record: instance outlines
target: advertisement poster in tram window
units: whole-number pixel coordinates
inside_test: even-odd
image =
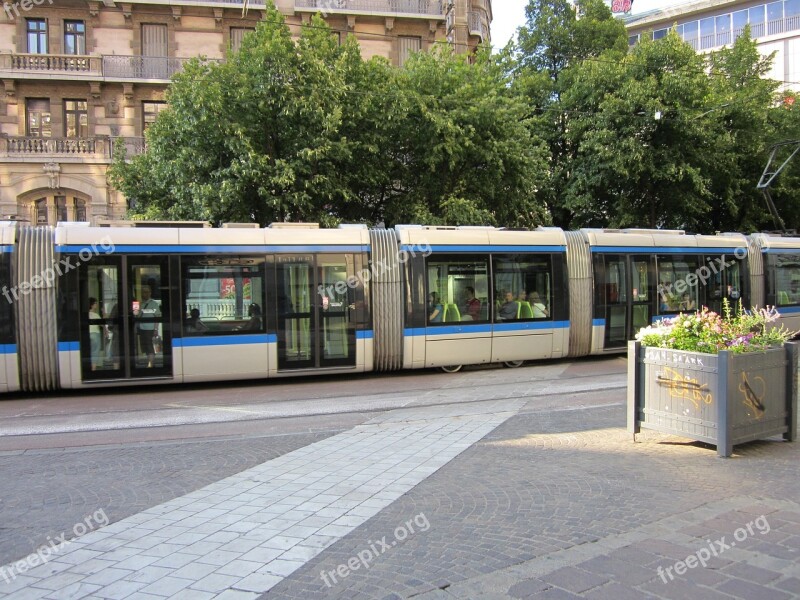
[[[236,297],[236,288],[235,279],[231,278],[220,278],[220,299],[228,299]],[[247,278],[242,280],[243,292],[243,300],[252,300],[251,295],[251,280]]]

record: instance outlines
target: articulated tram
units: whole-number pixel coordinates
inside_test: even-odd
[[[788,327],[800,330],[800,239],[754,234],[687,235],[680,231],[587,229],[568,233],[554,227],[522,232],[480,227],[428,227],[412,225],[379,230],[356,225],[323,230],[312,224],[278,224],[262,229],[128,226],[92,227],[79,223],[37,228],[0,222],[0,391],[35,391],[173,382],[193,382],[438,367],[452,371],[463,365],[499,362],[513,367],[529,360],[621,352],[639,328],[678,311],[704,306],[720,312],[725,298],[735,306],[740,299],[746,307],[775,305]]]

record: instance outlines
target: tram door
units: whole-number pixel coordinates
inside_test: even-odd
[[[98,256],[81,271],[81,359],[83,380],[125,379],[172,376],[171,337],[169,322],[169,294],[166,259],[159,258]]]
[[[625,347],[628,340],[633,339],[637,331],[650,323],[652,308],[651,259],[647,257],[639,257],[619,255],[607,255],[600,273],[601,281],[598,287],[600,304],[605,305],[605,330],[604,349]]]
[[[353,290],[348,284],[348,278],[354,276],[354,257],[350,254],[326,254],[305,256],[280,256],[276,258],[277,287],[278,299],[276,305],[278,324],[278,366],[280,370],[342,366],[355,366],[355,331]]]

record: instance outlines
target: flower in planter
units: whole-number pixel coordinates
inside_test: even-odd
[[[740,300],[734,316],[728,300],[723,298],[723,316],[711,311],[706,307],[692,313],[681,313],[673,318],[664,319],[657,323],[641,329],[635,337],[643,346],[717,354],[721,349],[737,353],[761,351],[770,347],[782,345],[798,332],[789,331],[783,324],[779,327],[771,326],[779,317],[777,310],[773,307],[769,307],[745,311]]]

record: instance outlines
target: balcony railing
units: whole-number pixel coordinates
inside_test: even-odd
[[[23,157],[62,158],[76,157],[102,159],[111,160],[116,139],[122,139],[129,157],[143,152],[145,147],[143,137],[112,138],[104,136],[81,138],[64,138],[20,136],[11,136],[0,139],[0,155],[3,149],[6,157]]]
[[[126,159],[143,153],[146,150],[145,137],[112,137],[110,140],[110,155],[112,159],[115,157],[116,153],[120,147],[124,148]]]
[[[97,56],[73,55],[31,54],[0,54],[0,70],[7,70],[37,72],[59,72],[91,74],[101,74],[101,57]]]
[[[138,56],[103,55],[102,60],[104,77],[109,78],[132,79],[145,79],[168,80],[177,72],[181,70],[184,64],[191,59],[185,58]]]
[[[295,10],[312,10],[324,13],[343,12],[363,12],[385,14],[412,14],[433,15],[441,17],[445,16],[444,7],[444,0],[295,0]]]
[[[97,56],[20,54],[0,54],[0,71],[22,72],[34,75],[43,73],[69,75],[82,74],[99,78],[168,80],[177,72],[181,70],[189,58],[108,55]]]
[[[684,40],[691,45],[694,50],[705,50],[718,47],[732,45],[744,32],[744,28],[735,28],[729,31],[720,31],[690,38],[684,36]],[[793,15],[765,22],[750,24],[750,34],[754,40],[762,37],[800,30],[800,15]]]
[[[482,41],[489,41],[489,28],[480,12],[469,12],[468,19],[470,35],[480,36]]]

